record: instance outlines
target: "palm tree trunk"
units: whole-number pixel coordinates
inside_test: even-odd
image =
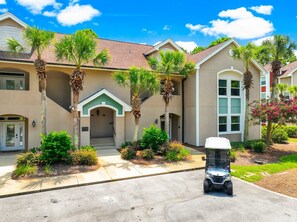
[[[47,110],[46,91],[46,78],[42,78],[40,81],[41,91],[41,134],[43,135],[47,135],[47,131],[46,126],[47,126],[46,119]]]
[[[169,117],[169,110],[168,112],[169,103],[166,103],[165,101],[165,132],[169,135],[167,136],[171,136],[169,134],[169,120],[170,122]]]
[[[133,141],[133,145],[137,145],[138,138],[139,126],[140,118],[135,116],[135,125],[134,132]]]
[[[43,135],[47,135],[46,119],[47,109],[47,105],[46,98],[47,100],[46,93],[46,79],[47,77],[45,69],[46,67],[46,62],[43,60],[39,58],[34,61],[34,65],[36,70],[38,79],[39,79],[41,91],[41,134]]]
[[[77,150],[79,146],[79,123],[78,106],[79,96],[79,92],[75,91],[73,91],[73,123],[73,140],[74,146]]]
[[[244,133],[244,142],[248,141],[249,135],[249,89],[246,89],[246,93],[245,108],[245,118]]]

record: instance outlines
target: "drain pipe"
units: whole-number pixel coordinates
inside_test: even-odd
[[[184,133],[185,135],[184,130],[185,129],[184,122],[185,122],[184,113],[185,108],[183,107],[185,106],[184,101],[184,82],[187,78],[188,77],[182,79],[182,141],[184,144]]]

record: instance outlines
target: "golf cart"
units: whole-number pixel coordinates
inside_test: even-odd
[[[229,195],[233,195],[233,185],[231,180],[230,169],[230,154],[231,146],[229,140],[225,138],[215,137],[210,137],[206,139],[205,147],[206,153],[206,157],[205,176],[203,188],[204,188],[204,193],[207,193],[213,189],[224,189]]]

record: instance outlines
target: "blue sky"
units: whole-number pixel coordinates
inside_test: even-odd
[[[193,0],[173,1],[165,0],[161,1],[153,0],[148,1],[130,0],[92,0],[16,0],[0,0],[0,13],[9,11],[28,24],[62,33],[72,33],[76,30],[86,28],[92,28],[101,38],[140,43],[152,44],[170,38],[177,42],[190,51],[195,45],[205,46],[217,38],[223,36],[235,37],[241,44],[245,44],[249,41],[254,41],[259,39],[268,37],[274,34],[282,34],[289,35],[291,39],[297,42],[297,1],[291,0],[265,0],[232,0],[216,1],[212,0],[204,1]]]

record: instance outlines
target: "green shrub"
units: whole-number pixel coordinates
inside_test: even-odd
[[[125,142],[121,144],[121,148],[126,148],[133,145],[133,143],[129,141],[125,141]]]
[[[185,148],[181,148],[179,152],[178,157],[179,160],[183,160],[187,157],[190,156],[190,151],[189,150]]]
[[[25,166],[31,166],[38,165],[40,162],[40,154],[31,152],[29,151],[30,152],[26,152],[21,154],[17,156],[17,167],[22,165]]]
[[[245,149],[245,144],[242,142],[231,142],[231,147],[235,150],[242,151],[242,153]]]
[[[260,153],[264,153],[266,149],[266,144],[263,142],[254,142],[256,143],[252,143],[252,148],[255,152]]]
[[[178,161],[183,160],[190,155],[190,151],[187,149],[183,147],[178,150],[179,149],[170,149],[166,152],[165,156],[165,160],[170,161]]]
[[[39,147],[32,147],[34,148],[30,148],[29,151],[33,153],[40,153],[41,152],[41,148]]]
[[[46,163],[52,163],[62,161],[69,159],[70,155],[69,151],[72,149],[71,139],[70,135],[68,135],[66,131],[61,131],[59,132],[52,132],[47,135],[48,136],[44,135],[42,136],[41,155],[41,160],[42,160]]]
[[[288,135],[284,129],[280,128],[276,129],[275,129],[272,135],[272,141],[275,143],[286,143],[288,140]]]
[[[19,177],[20,176],[34,174],[36,171],[36,166],[22,165],[18,165],[13,173],[14,178],[15,177]]]
[[[285,126],[284,129],[286,131],[288,135],[288,137],[295,138],[297,138],[297,126],[293,125],[295,126],[291,126],[292,125],[288,126]]]
[[[170,161],[176,161],[180,160],[178,158],[178,151],[176,150],[168,150],[165,155],[165,160]]]
[[[152,125],[148,128],[144,128],[141,141],[141,146],[145,148],[151,148],[154,152],[158,152],[158,149],[159,151],[161,145],[162,145],[168,140],[168,136],[166,132],[159,128],[154,125]]]
[[[143,159],[148,160],[150,160],[154,158],[154,153],[152,149],[143,149],[145,150],[141,151],[140,155]]]
[[[260,139],[256,140],[249,140],[244,143],[244,147],[247,149],[252,149],[252,144],[255,143],[260,142],[264,142],[264,140]]]
[[[96,156],[96,151],[92,150],[78,150],[71,152],[70,156],[71,164],[76,165],[89,165],[89,166],[93,165],[97,165],[98,161],[97,154]]]
[[[275,143],[286,143],[288,140],[288,135],[284,128],[282,127],[278,127],[280,128],[275,128],[272,133],[272,141]],[[264,139],[266,138],[267,128],[268,127],[262,127],[262,138]]]
[[[129,160],[133,159],[136,155],[136,151],[134,149],[130,148],[125,148],[121,150],[121,155],[122,159]]]
[[[235,161],[236,159],[236,151],[233,149],[231,149],[230,154],[230,159]]]
[[[79,150],[90,151],[97,151],[95,150],[97,149],[92,146],[83,146],[79,148]]]

